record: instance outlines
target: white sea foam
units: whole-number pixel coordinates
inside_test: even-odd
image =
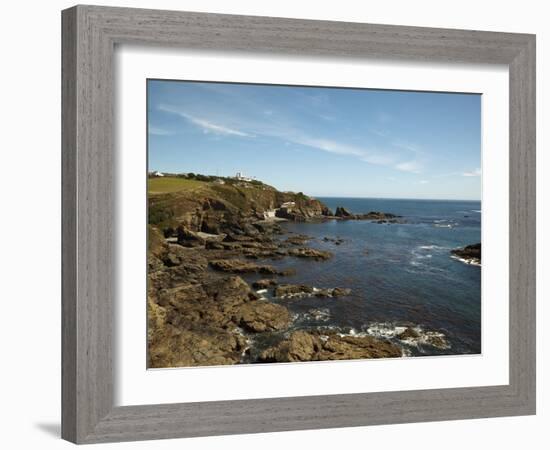
[[[442,332],[430,330],[425,330],[419,326],[410,327],[397,325],[385,322],[375,323],[369,325],[366,331],[369,335],[376,337],[396,340],[400,343],[410,347],[414,347],[422,352],[423,348],[427,346],[442,349],[447,349],[451,347],[450,343]],[[411,332],[403,335],[408,329]]]
[[[298,313],[294,315],[294,320],[299,321],[311,321],[311,320],[323,322],[327,322],[331,317],[330,312],[328,308],[313,308],[304,313]]]
[[[476,260],[472,259],[462,258],[456,255],[451,255],[451,258],[472,266],[481,267],[481,263]]]

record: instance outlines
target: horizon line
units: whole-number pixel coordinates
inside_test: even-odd
[[[388,197],[356,196],[343,196],[321,195],[317,195],[309,194],[310,197],[319,198],[332,198],[336,199],[340,198],[355,199],[371,199],[394,200],[414,200],[437,201],[454,201],[458,202],[463,201],[481,202],[481,199],[459,199],[437,198],[424,198],[402,197]]]

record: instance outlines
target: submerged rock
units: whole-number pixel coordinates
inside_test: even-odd
[[[288,237],[285,241],[286,244],[295,245],[303,245],[313,238],[309,236],[301,234],[299,234]]]
[[[345,296],[351,294],[351,289],[347,288],[317,288],[305,285],[282,284],[276,287],[273,292],[275,297],[284,299],[301,298],[317,296],[315,297],[334,297]]]
[[[307,247],[303,247],[299,248],[293,248],[288,251],[289,255],[301,258],[312,258],[318,260],[325,260],[330,258],[333,256],[332,253]]]
[[[324,237],[323,240],[325,242],[329,242],[334,244],[335,245],[341,245],[345,240],[341,238],[337,237],[338,238],[328,237]]]

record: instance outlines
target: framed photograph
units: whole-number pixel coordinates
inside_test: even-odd
[[[63,344],[62,436],[69,441],[83,443],[169,438],[535,414],[535,39],[534,35],[87,6],[76,6],[63,12]]]

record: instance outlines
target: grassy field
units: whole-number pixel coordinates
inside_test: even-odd
[[[156,194],[176,192],[184,190],[192,190],[207,184],[204,182],[190,179],[171,177],[160,177],[156,178],[148,178],[148,193],[152,194]]]

